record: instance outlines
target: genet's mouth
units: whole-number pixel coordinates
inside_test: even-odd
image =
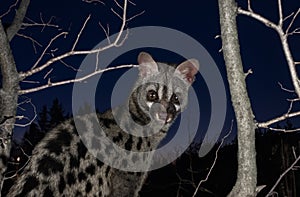
[[[155,119],[160,122],[163,122],[165,124],[172,122],[173,118],[173,115],[168,113],[162,112],[158,112],[156,113],[155,114]]]

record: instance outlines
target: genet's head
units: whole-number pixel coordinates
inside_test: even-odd
[[[141,109],[145,113],[153,120],[167,125],[172,123],[179,113],[186,107],[188,98],[188,92],[189,88],[193,82],[199,69],[199,62],[195,59],[189,59],[176,66],[154,61],[150,54],[143,52],[141,52],[138,57],[139,69],[139,77],[137,81],[134,94]]]

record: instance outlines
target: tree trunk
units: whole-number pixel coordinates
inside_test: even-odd
[[[0,68],[2,76],[2,83],[0,87],[0,191],[1,193],[4,179],[4,174],[6,170],[6,165],[10,154],[11,144],[12,135],[15,122],[15,119],[18,102],[18,92],[20,88],[19,85],[20,80],[19,76],[14,59],[10,46],[10,42],[21,27],[24,18],[28,7],[31,0],[22,0],[19,5],[11,25],[10,25],[5,32],[2,23],[0,19]]]
[[[18,100],[19,81],[19,77],[14,60],[10,46],[8,38],[3,27],[0,19],[0,63],[2,78],[2,86],[0,90],[0,123],[1,121],[0,128],[0,190],[1,192],[4,178],[4,173],[6,169],[6,165],[10,152],[12,131],[13,131]]]
[[[251,106],[246,87],[246,83],[245,81],[246,75],[243,71],[242,61],[241,61],[237,29],[236,23],[237,7],[234,0],[218,0],[219,8],[221,30],[222,46],[223,54],[226,66],[228,80],[229,84],[231,99],[235,114],[237,123],[238,135],[238,166],[237,179],[234,187],[228,196],[237,197],[255,196],[255,192],[257,181],[256,156],[255,145],[255,127],[254,117]]]

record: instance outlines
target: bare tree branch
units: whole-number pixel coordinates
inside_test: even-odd
[[[16,171],[9,172],[5,173],[5,175],[4,180],[11,179],[17,176],[27,165],[30,161],[31,160],[31,156],[26,153],[23,149],[23,148],[20,147],[20,151],[21,150],[23,154],[27,159],[23,166]],[[13,173],[12,175],[8,176],[9,174]]]
[[[133,2],[134,1],[129,0],[128,1],[129,3],[135,6],[137,5]]]
[[[287,16],[283,19],[283,23],[284,22],[292,16],[294,15],[294,12],[293,12]]]
[[[98,53],[113,47],[117,47],[121,46],[126,39],[128,34],[128,31],[123,39],[121,39],[122,34],[123,34],[126,23],[127,4],[127,0],[124,1],[124,6],[122,18],[122,23],[118,34],[114,41],[106,46],[91,50],[82,51],[78,51],[74,50],[79,38],[81,33],[86,25],[87,22],[89,18],[89,16],[84,23],[75,42],[72,48],[72,50],[61,55],[55,57],[49,60],[44,64],[38,67],[38,65],[53,42],[61,36],[64,36],[68,34],[67,32],[63,32],[59,34],[53,38],[51,40],[47,46],[44,50],[40,57],[31,69],[26,72],[22,73],[20,73],[19,77],[23,79],[36,73],[37,73],[50,66],[54,63],[62,60],[65,58],[76,55],[82,55],[93,54]]]
[[[251,11],[247,11],[242,9],[243,8],[238,8],[238,13],[241,14],[252,17],[253,18],[261,22],[267,26],[268,27],[270,27],[276,30],[277,28],[278,30],[278,26],[274,23],[260,15],[255,13]]]
[[[294,22],[298,15],[300,11],[300,9],[298,9],[296,13],[296,14],[293,15],[293,18],[285,32],[287,34],[289,34],[289,31],[292,26],[294,23]]]
[[[37,46],[42,47],[42,43],[41,45],[38,41],[31,37],[23,34],[17,33],[16,34],[17,36],[22,37],[26,39],[29,39],[32,43],[33,48],[35,53],[37,53],[36,45],[39,45]]]
[[[290,93],[295,93],[295,91],[293,90],[288,89],[283,86],[279,81],[278,84],[282,90],[283,90]]]
[[[282,132],[287,133],[297,132],[300,131],[300,128],[292,129],[282,129],[278,128],[268,127],[269,130]]]
[[[16,115],[16,119],[19,120],[27,119],[27,123],[15,123],[15,126],[21,127],[25,127],[30,126],[37,117],[37,113],[36,106],[32,103],[30,98],[26,98],[25,101],[22,102],[18,104],[18,108],[22,110],[22,111],[26,111],[26,109],[21,107],[21,105],[28,104],[32,107],[33,111],[33,116],[32,118],[26,117],[23,115]]]
[[[91,16],[90,14],[85,21],[81,29],[78,34],[76,39],[71,50],[72,51],[74,51],[79,39],[82,34],[83,30],[85,29],[86,25],[89,20]]]
[[[253,70],[251,69],[247,69],[249,70],[245,73],[245,77],[246,77],[251,74],[253,74]]]
[[[280,176],[274,185],[270,190],[266,196],[266,197],[271,196],[274,192],[275,189],[280,182],[283,177],[291,170],[292,170],[297,163],[300,159],[300,154],[295,160],[290,166],[290,167],[285,170]]]
[[[300,116],[300,111],[298,112],[296,112],[290,113],[290,109],[291,109],[290,107],[287,113],[283,115],[272,119],[265,122],[257,123],[257,127],[264,128],[268,128],[275,131],[279,131],[290,132],[298,131],[299,129],[288,130],[284,129],[280,129],[270,128],[269,126],[273,124],[287,119],[288,118],[292,118],[298,116]]]
[[[47,83],[48,84],[37,87],[19,91],[19,95],[21,95],[34,92],[45,89],[51,87],[52,87],[69,84],[71,83],[75,83],[82,82],[94,76],[107,71],[124,68],[129,68],[138,67],[138,65],[120,65],[122,66],[111,67],[104,69],[95,71],[91,73],[80,78],[67,80],[62,81],[58,82],[51,82],[50,78]]]
[[[55,24],[52,24],[52,21],[54,17],[53,16],[47,21],[49,22],[44,22],[44,20],[42,16],[42,14],[40,14],[40,21],[42,22],[36,22],[33,20],[27,17],[24,18],[26,19],[31,23],[25,22],[22,23],[22,27],[26,28],[29,27],[42,27],[41,33],[42,31],[43,33],[43,31],[46,27],[59,28],[59,26]]]
[[[290,105],[286,113],[285,114],[272,119],[265,122],[257,123],[257,127],[262,128],[267,128],[274,131],[291,132],[299,131],[300,129],[300,128],[296,129],[286,129],[276,128],[270,127],[270,125],[286,120],[286,119],[298,116],[300,116],[300,111],[296,112],[290,112],[292,111],[294,102],[300,101],[300,99],[298,98],[296,99],[288,99],[288,100],[290,103]],[[289,90],[283,87],[281,83],[279,83],[280,86],[282,90],[286,91],[291,92],[291,90]]]
[[[128,22],[141,15],[145,13],[145,10],[144,10],[139,13],[127,19],[127,23]]]
[[[120,16],[112,7],[111,10],[118,18],[122,20],[121,14]]]
[[[123,10],[123,8],[119,3],[117,0],[114,0],[115,4],[122,10]]]
[[[47,63],[42,66],[41,66],[37,68],[36,68],[37,66],[43,58],[49,48],[53,42],[57,39],[62,36],[64,36],[68,34],[67,32],[62,32],[60,33],[50,40],[50,41],[44,50],[41,55],[29,71],[25,73],[20,73],[19,77],[21,78],[25,78],[34,74],[41,71],[53,63],[54,62],[52,62],[48,64]],[[59,59],[55,61],[57,61],[61,59],[64,59],[62,58]]]
[[[282,4],[281,0],[278,0],[278,5],[279,21],[277,25],[269,20],[260,15],[256,13],[251,9],[245,10],[238,8],[238,13],[249,16],[261,22],[267,26],[273,29],[278,33],[283,49],[291,76],[292,82],[295,90],[290,90],[283,87],[282,83],[278,83],[282,90],[289,92],[295,92],[300,100],[300,83],[296,68],[297,62],[295,62],[291,53],[290,48],[288,42],[288,36],[297,33],[300,28],[297,28],[291,32],[289,32],[300,12],[299,8],[296,13],[293,13],[284,18],[283,13]],[[291,113],[293,101],[292,101],[287,113],[277,117],[265,122],[257,123],[257,126],[261,128],[267,128],[274,131],[288,132],[292,132],[299,131],[300,128],[294,129],[288,129],[274,128],[269,126],[273,124],[287,119],[292,117],[299,116],[300,112],[295,112]],[[286,20],[293,16],[293,17],[288,26],[286,30],[283,29],[283,24]],[[248,5],[250,2],[248,0]]]
[[[53,68],[52,68],[45,74],[46,75],[42,78],[45,79],[49,76],[47,75],[51,75],[50,74],[53,70]]]
[[[99,25],[102,29],[105,34],[107,41],[108,39],[108,44],[112,44],[111,43],[109,36],[109,24],[107,24],[107,28],[104,28],[102,24],[101,23],[100,21],[99,24]]]
[[[4,17],[5,16],[10,13],[13,8],[16,7],[19,1],[20,0],[16,0],[14,4],[11,5],[7,11],[0,16],[0,19]]]
[[[14,116],[3,116],[1,120],[0,121],[0,125],[2,125],[8,120],[14,118]]]
[[[82,0],[83,2],[90,3],[100,3],[104,5],[106,4],[102,1],[100,0]]]
[[[296,93],[297,93],[298,98],[300,98],[300,82],[297,73],[294,60],[291,52],[290,49],[287,38],[290,35],[289,30],[290,28],[293,24],[300,11],[300,9],[299,8],[296,14],[295,14],[286,31],[283,30],[282,23],[287,18],[283,18],[281,0],[278,0],[279,18],[280,16],[279,21],[278,25],[277,25],[269,20],[251,10],[243,10],[242,8],[238,8],[238,13],[244,15],[249,16],[261,22],[267,26],[275,30],[278,34],[280,38],[283,49],[288,65],[289,70],[291,75],[292,82]]]
[[[14,37],[21,27],[26,13],[27,11],[28,5],[29,7],[30,0],[21,0],[21,2],[17,11],[16,10],[16,14],[12,23],[7,29],[6,33],[8,38],[10,42],[11,41],[13,37]]]
[[[87,74],[81,78],[55,82],[51,82],[50,74],[53,68],[48,71],[44,77],[48,80],[47,84],[24,90],[20,90],[19,83],[22,82],[29,82],[33,84],[38,84],[37,82],[26,80],[28,81],[23,80],[26,78],[40,72],[57,62],[59,62],[77,71],[75,68],[65,62],[65,58],[77,55],[97,54],[97,64],[99,63],[98,54],[103,51],[113,47],[118,47],[122,45],[127,38],[128,34],[128,29],[125,28],[128,21],[140,15],[140,13],[128,19],[127,18],[127,8],[128,0],[124,0],[121,13],[114,12],[116,16],[121,19],[121,23],[119,31],[115,39],[111,41],[110,40],[108,45],[91,50],[76,50],[76,47],[80,41],[80,37],[86,26],[90,18],[90,16],[86,19],[75,40],[69,51],[57,55],[53,53],[58,53],[59,48],[51,49],[56,41],[62,37],[67,35],[69,32],[62,32],[52,38],[46,46],[32,67],[28,70],[22,73],[18,73],[16,67],[10,46],[9,41],[16,35],[29,39],[32,43],[34,50],[36,51],[35,46],[42,46],[38,41],[31,37],[26,35],[17,33],[21,28],[34,27],[42,27],[42,31],[47,27],[52,27],[56,28],[60,27],[52,23],[53,16],[47,21],[43,19],[42,14],[40,14],[40,22],[36,22],[30,19],[25,17],[26,12],[30,2],[30,0],[21,0],[20,4],[17,2],[9,8],[8,13],[14,7],[19,4],[19,6],[12,23],[5,32],[0,17],[0,66],[2,77],[2,85],[0,91],[0,121],[3,122],[0,126],[0,192],[2,188],[7,161],[10,152],[12,131],[14,126],[26,126],[30,124],[36,116],[36,110],[33,104],[34,118],[28,118],[21,114],[16,116],[16,112],[18,101],[18,96],[26,93],[33,92],[47,88],[70,83],[82,82],[93,76],[106,71],[115,69],[136,67],[136,65],[125,65],[99,70],[96,64],[95,71]],[[101,0],[82,0],[88,3],[99,3],[104,4]],[[22,120],[29,120],[24,124],[15,123],[16,118]],[[109,25],[105,33],[108,38],[109,36]],[[43,58],[46,59],[46,63],[41,63]],[[24,19],[30,21],[24,23]],[[46,55],[51,55],[47,59]],[[134,5],[132,2],[128,2]]]
[[[78,69],[77,69],[71,65],[68,64],[62,60],[60,60],[61,63],[67,67],[73,70],[74,71],[75,71],[77,72],[82,70]],[[52,67],[52,69],[53,69],[53,68]],[[44,78],[45,78],[45,77],[44,76]]]
[[[209,171],[206,176],[205,179],[201,180],[200,181],[198,184],[192,197],[195,197],[196,196],[199,189],[202,183],[206,182],[208,179],[215,165],[218,158],[218,153],[224,142],[231,133],[233,128],[233,121],[232,119],[231,127],[227,134],[223,137],[215,153],[215,157],[213,162],[209,170]]]
[[[279,19],[278,26],[282,28],[283,22],[284,18],[283,20],[283,14],[281,0],[278,0],[278,5]]]

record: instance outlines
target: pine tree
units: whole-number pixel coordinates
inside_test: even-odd
[[[34,148],[40,141],[45,135],[45,132],[41,131],[41,128],[34,122],[33,122],[25,133],[21,145],[23,147],[24,151],[28,153],[28,155],[31,155],[31,153]]]
[[[52,128],[54,127],[65,120],[64,111],[62,105],[57,98],[53,100],[52,105],[50,108],[49,112],[50,118],[50,128]]]
[[[42,108],[42,110],[39,114],[39,118],[38,122],[40,126],[41,130],[45,131],[45,132],[49,130],[49,123],[48,114],[49,116],[48,112],[48,109],[46,105],[45,104]]]

